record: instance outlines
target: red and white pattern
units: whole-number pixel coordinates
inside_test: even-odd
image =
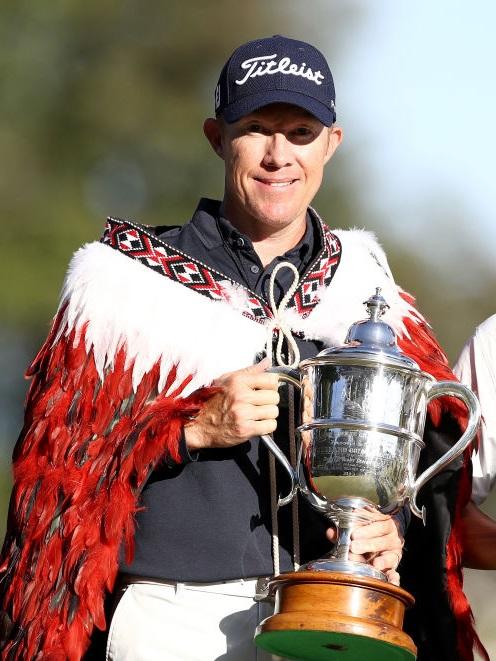
[[[341,256],[341,244],[337,236],[335,235],[321,222],[321,226],[324,234],[324,249],[303,279],[291,300],[289,307],[294,307],[300,316],[304,318],[308,316],[320,300],[319,293],[321,290],[329,285],[339,264]]]

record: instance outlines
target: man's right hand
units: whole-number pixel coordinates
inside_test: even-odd
[[[213,386],[220,390],[204,404],[196,419],[185,425],[184,432],[188,450],[198,450],[204,448],[222,448],[234,446],[244,442],[252,437],[271,433],[276,429],[277,423],[279,397],[278,390],[279,381],[277,375],[265,371],[271,363],[265,359],[258,364],[223,375],[214,381]]]

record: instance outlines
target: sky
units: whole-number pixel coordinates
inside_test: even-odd
[[[442,0],[409,2],[405,0],[361,0],[354,3],[363,9],[364,18],[353,33],[352,58],[341,57],[338,75],[345,80],[337,80],[337,105],[345,130],[344,148],[360,154],[360,170],[366,195],[374,209],[382,215],[386,222],[401,218],[401,223],[395,222],[394,232],[414,233],[422,223],[428,223],[426,197],[455,214],[461,211],[469,221],[467,230],[474,231],[488,253],[496,257],[496,191],[493,162],[496,151],[496,93],[495,89],[496,43],[494,33],[496,22],[496,3],[488,1],[463,2]]]

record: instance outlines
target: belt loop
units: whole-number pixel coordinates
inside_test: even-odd
[[[181,594],[183,592],[185,585],[185,584],[180,582],[176,582],[174,588],[175,586],[175,592],[176,596]]]

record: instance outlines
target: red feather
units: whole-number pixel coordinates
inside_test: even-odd
[[[93,628],[105,629],[104,592],[112,590],[118,568],[119,550],[123,542],[130,560],[138,495],[154,465],[166,457],[179,461],[178,440],[184,420],[197,412],[212,391],[203,389],[184,399],[178,398],[189,379],[180,384],[172,395],[157,395],[160,370],[157,364],[144,376],[135,394],[132,389],[132,365],[126,366],[125,350],[121,349],[101,383],[92,354],[85,351],[85,328],[79,336],[60,328],[64,310],[60,310],[48,338],[26,374],[34,377],[28,393],[24,429],[14,453],[14,484],[7,534],[0,561],[2,609],[12,624],[10,632],[1,642],[1,658],[12,660],[43,658],[78,661],[87,649]],[[171,369],[164,392],[175,382],[176,370]]]

